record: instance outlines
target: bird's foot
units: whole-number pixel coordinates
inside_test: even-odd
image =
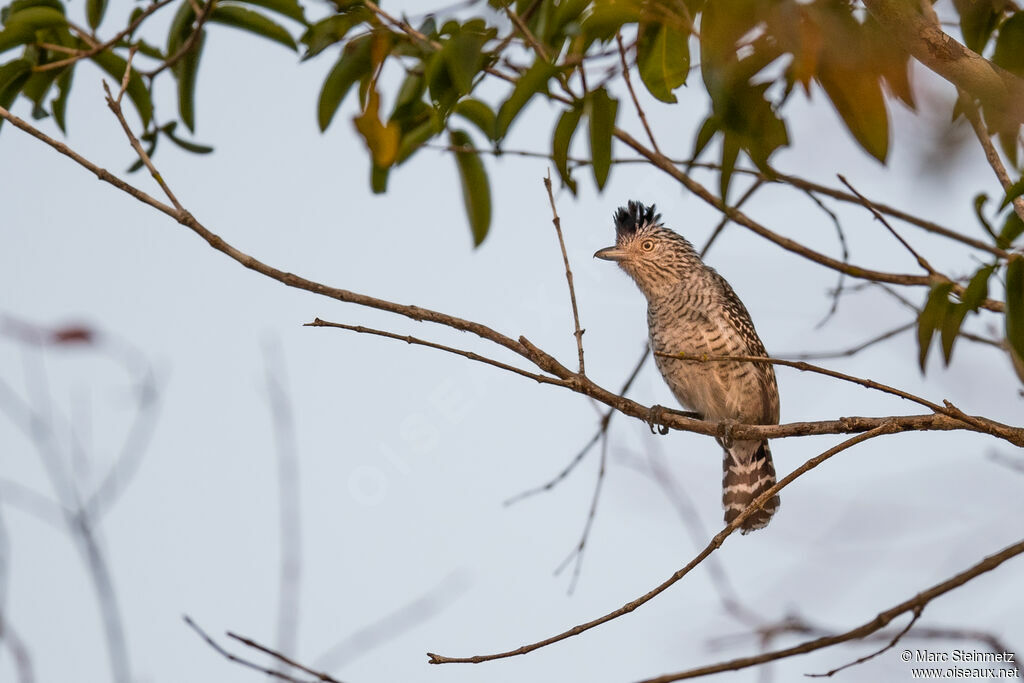
[[[735,426],[740,423],[734,420],[726,419],[719,422],[722,433],[721,437],[719,437],[719,441],[723,448],[730,449],[733,445],[732,431]]]
[[[664,411],[667,409],[660,405],[653,405],[649,411],[646,420],[652,434],[655,433],[655,429],[657,428],[657,433],[664,435],[668,434],[669,428],[660,422],[663,420]]]

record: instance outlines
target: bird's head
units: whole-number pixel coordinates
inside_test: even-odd
[[[629,201],[627,207],[621,207],[615,212],[616,244],[595,252],[595,258],[616,262],[631,276],[643,292],[648,295],[679,283],[699,260],[689,242],[662,224],[654,205],[646,206],[639,202]]]

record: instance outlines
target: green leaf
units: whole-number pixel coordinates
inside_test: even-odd
[[[303,57],[303,61],[318,54],[328,47],[342,41],[353,28],[363,22],[369,20],[372,15],[369,10],[364,7],[357,7],[343,14],[333,15],[315,23],[301,36],[300,42],[308,47]]]
[[[153,107],[150,92],[139,73],[133,69],[129,77],[126,92],[133,103],[142,121],[143,127],[148,127],[152,115]],[[119,88],[127,67],[127,62],[109,49],[94,55],[91,59],[114,79],[115,90]]]
[[[543,60],[538,58],[534,63],[517,81],[510,96],[501,106],[497,115],[496,130],[496,138],[501,139],[505,137],[512,122],[533,96],[541,92],[547,93],[547,83],[555,74],[557,70],[554,66]]]
[[[884,164],[887,157],[889,142],[888,116],[880,83],[875,75],[861,65],[823,58],[819,64],[817,78],[850,132],[864,150]]]
[[[641,79],[651,94],[661,101],[674,104],[677,100],[672,91],[685,83],[689,71],[690,59],[687,34],[676,29],[669,24],[654,23],[641,26],[637,44],[637,64]]]
[[[159,129],[163,134],[175,144],[185,150],[197,154],[207,154],[214,151],[213,146],[204,145],[185,140],[177,136],[174,131],[178,122],[172,122],[163,126]]]
[[[418,124],[403,132],[394,164],[401,164],[414,154],[427,141],[440,132],[439,121],[436,115],[430,109],[430,116]]]
[[[90,28],[96,29],[101,23],[107,7],[107,0],[86,0],[86,15]]]
[[[493,140],[496,136],[496,115],[487,104],[480,100],[473,98],[464,98],[457,103],[454,109],[454,113],[458,114],[472,123],[489,139]]]
[[[599,190],[603,188],[606,182],[610,171],[612,151],[612,143],[618,104],[617,100],[610,96],[603,87],[588,94],[587,101],[589,108],[589,119],[590,147],[594,177]]]
[[[968,311],[964,306],[957,304],[950,303],[946,315],[942,321],[941,326],[941,343],[944,362],[947,367],[950,363],[954,344],[959,334],[964,319]]]
[[[471,91],[474,79],[482,67],[484,56],[482,52],[483,45],[487,42],[489,34],[471,27],[463,27],[444,42],[441,51],[444,60],[453,85],[457,88],[459,94],[465,94]]]
[[[972,277],[961,297],[961,302],[957,304],[950,303],[947,314],[942,323],[941,338],[944,359],[947,367],[951,359],[953,347],[958,336],[964,320],[967,314],[977,311],[988,295],[988,281],[997,266],[993,264],[981,268]]]
[[[404,112],[411,109],[420,102],[423,95],[426,89],[426,81],[422,73],[415,71],[410,71],[406,76],[396,95],[392,118],[401,118]]]
[[[48,6],[31,6],[9,14],[0,33],[0,53],[18,45],[34,42],[36,31],[54,27],[67,26],[67,20],[63,12]]]
[[[740,143],[735,134],[728,131],[723,134],[722,149],[722,155],[719,185],[720,198],[724,204],[727,204],[727,196],[728,190],[740,149]]]
[[[176,54],[188,38],[192,31],[196,15],[192,8],[192,3],[186,0],[180,3],[179,7],[173,18],[168,32],[168,36],[166,54],[169,56]]]
[[[967,309],[971,311],[977,311],[982,303],[988,298],[988,281],[996,268],[995,264],[982,267],[976,272],[965,289],[964,293],[962,297],[962,302]]]
[[[998,238],[988,220],[984,217],[983,209],[989,198],[986,193],[980,193],[974,197],[974,205],[975,213],[984,230],[992,237],[994,241],[998,242]]]
[[[304,14],[304,10],[297,0],[236,0],[239,2],[250,5],[259,6],[308,26],[308,24]]]
[[[1024,360],[1024,257],[1014,253],[1008,262],[1006,274],[1006,303],[1005,328],[1007,341],[1012,351],[1018,359]]]
[[[1015,199],[1023,194],[1024,194],[1024,176],[1015,182],[1007,191],[999,207],[1000,212]]]
[[[192,47],[175,66],[173,70],[177,80],[177,88],[179,112],[180,117],[191,132],[195,130],[195,92],[197,80],[199,63],[205,43],[206,30],[202,28]]]
[[[644,18],[644,0],[595,0],[590,12],[584,20],[582,26],[584,34],[592,39],[604,41],[611,40],[625,24],[639,22]]]
[[[999,33],[992,58],[993,62],[1019,76],[1024,76],[1024,52],[1021,48],[1024,43],[1024,12],[1018,11],[1008,18],[999,28]]]
[[[210,14],[208,21],[237,28],[261,36],[285,46],[294,51],[298,49],[294,39],[286,29],[263,14],[234,5],[218,3]]]
[[[988,39],[998,23],[1000,14],[992,0],[952,0],[960,18],[960,24],[965,43],[968,48],[980,54],[983,52]]]
[[[8,110],[23,86],[31,74],[31,64],[25,59],[16,59],[0,66],[0,105]],[[5,121],[0,118],[0,126]]]
[[[491,220],[491,201],[489,183],[485,167],[478,154],[466,151],[454,153],[461,183],[464,202],[471,230],[474,246],[479,246],[487,236]],[[451,146],[461,148],[475,148],[469,134],[461,130],[452,130],[449,136]]]
[[[710,142],[716,133],[721,129],[718,120],[713,116],[708,116],[702,124],[695,139],[694,149],[691,156],[692,161],[696,161],[700,155]]]
[[[1003,249],[1008,249],[1012,244],[1024,231],[1024,224],[1014,210],[1008,213],[1003,227],[997,240],[997,246]]]
[[[919,350],[919,365],[923,374],[926,366],[927,355],[935,330],[943,325],[945,318],[951,307],[948,295],[952,287],[952,283],[947,282],[939,284],[932,288],[926,303],[918,317],[918,326],[917,330]]]
[[[552,157],[563,183],[575,195],[577,191],[577,185],[568,167],[568,156],[572,140],[577,128],[583,112],[583,107],[578,104],[573,107],[564,111],[561,115],[555,128],[552,143]]]
[[[318,106],[318,122],[321,131],[325,131],[330,124],[336,112],[353,84],[368,74],[372,66],[370,56],[371,41],[369,35],[348,42],[339,59],[326,78],[321,90]]]
[[[46,95],[59,75],[59,70],[50,70],[46,71],[38,72],[33,73],[23,86],[21,90],[21,94],[32,102],[37,110],[40,108]],[[37,116],[34,118],[43,118]]]
[[[51,110],[55,121],[62,132],[66,133],[66,110],[68,99],[71,89],[74,71],[74,66],[72,65],[63,69],[57,81],[57,97],[54,98],[51,104]]]

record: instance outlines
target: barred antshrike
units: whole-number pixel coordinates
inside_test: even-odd
[[[670,356],[697,358],[708,356],[768,356],[747,311],[725,279],[702,261],[689,241],[663,225],[654,207],[631,201],[615,213],[616,245],[595,252],[595,257],[616,262],[634,280],[647,299],[650,343],[658,369],[681,405],[696,412],[704,419],[727,422],[727,436],[731,423],[779,424],[779,396],[773,368],[770,364],[738,361],[688,362]],[[734,440],[728,437],[718,440],[724,449],[723,500],[726,524],[731,522],[756,498],[777,482],[768,441]],[[743,533],[765,527],[780,504],[776,495],[740,525]]]

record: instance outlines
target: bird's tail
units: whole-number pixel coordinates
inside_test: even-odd
[[[739,516],[748,505],[776,483],[776,476],[768,442],[752,442],[736,441],[731,448],[724,451],[723,470],[723,505],[725,509],[725,521],[728,525]],[[779,495],[775,495],[765,502],[762,507],[744,521],[740,527],[743,534],[765,527],[780,505]]]

